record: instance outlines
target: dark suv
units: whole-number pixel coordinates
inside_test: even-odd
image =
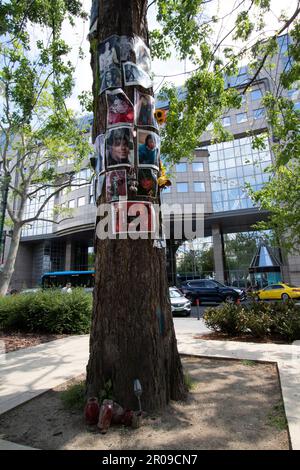
[[[201,279],[195,280],[186,281],[181,284],[181,289],[185,296],[194,302],[198,298],[202,302],[236,302],[238,299],[243,300],[245,299],[245,293],[241,290],[237,288],[226,286],[222,284],[217,281],[209,279]]]

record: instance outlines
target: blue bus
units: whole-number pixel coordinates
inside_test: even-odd
[[[91,271],[70,271],[48,272],[43,274],[42,279],[42,288],[60,288],[64,287],[67,283],[71,283],[72,287],[94,288],[94,282],[95,270]]]

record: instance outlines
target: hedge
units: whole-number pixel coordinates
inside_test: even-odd
[[[215,331],[224,333],[233,336],[237,336],[243,334],[248,334],[254,337],[258,337],[277,336],[288,341],[292,341],[300,339],[300,307],[290,300],[286,302],[280,302],[262,303],[252,302],[248,305],[222,304],[221,306],[208,308],[205,312],[204,317],[204,321],[207,327]]]
[[[86,292],[82,289],[74,289],[70,294],[53,289],[48,289],[33,293],[17,294],[0,298],[0,329],[4,330],[17,330],[30,332],[53,333],[59,334],[63,333],[68,334],[84,334],[89,332],[91,319],[92,305],[92,295]]]

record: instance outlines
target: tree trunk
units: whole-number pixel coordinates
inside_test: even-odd
[[[125,408],[138,409],[138,401],[134,394],[134,380],[139,378],[143,391],[141,399],[143,409],[150,411],[162,409],[171,399],[178,400],[186,398],[186,390],[180,358],[178,353],[169,299],[165,254],[164,250],[153,247],[153,240],[96,240],[95,282],[93,315],[90,339],[90,354],[87,370],[87,397],[97,395],[110,382],[114,399]],[[100,10],[97,42],[96,46],[92,44],[92,65],[94,76],[94,138],[105,131],[106,113],[105,94],[98,96],[96,91],[97,73],[97,44],[113,34],[132,36],[134,34],[139,36],[147,43],[148,34],[146,16],[147,0],[100,0]],[[133,103],[134,87],[122,88]],[[146,93],[150,91],[141,89]],[[101,201],[105,201],[102,195]]]
[[[15,264],[19,246],[21,236],[22,226],[15,223],[14,227],[10,246],[7,259],[6,259],[4,268],[0,275],[0,296],[6,295],[12,276],[14,272]]]

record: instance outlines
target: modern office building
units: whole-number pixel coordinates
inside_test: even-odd
[[[263,69],[249,90],[244,96],[241,108],[228,110],[223,116],[223,126],[232,132],[234,137],[232,141],[215,144],[211,144],[211,135],[209,129],[203,134],[199,148],[195,149],[195,159],[191,162],[183,154],[181,162],[171,168],[173,185],[163,192],[162,201],[169,204],[180,203],[203,204],[204,212],[203,236],[212,245],[214,265],[213,274],[218,281],[231,283],[235,280],[248,277],[250,263],[231,270],[225,244],[239,233],[254,233],[253,224],[266,218],[267,214],[254,207],[245,190],[245,182],[250,183],[253,188],[259,189],[271,176],[265,171],[272,161],[271,143],[266,139],[266,148],[260,152],[252,149],[249,131],[259,134],[269,128],[261,100],[265,92],[273,89],[276,84],[276,78],[284,68],[289,66],[289,59],[285,55],[288,43],[288,36],[281,36],[279,40],[279,51],[276,70]],[[45,222],[36,222],[23,230],[12,286],[18,289],[37,285],[40,281],[43,272],[63,270],[86,270],[93,267],[93,252],[96,209],[89,180],[92,174],[87,161],[79,174],[80,181],[87,181],[85,186],[64,191],[55,200],[50,202],[45,212],[51,212],[54,204],[61,204],[73,210],[73,217],[56,225]],[[278,245],[274,255],[279,265],[279,279],[300,285],[300,256],[285,254]],[[167,244],[169,279],[172,284],[176,282],[176,252],[185,240],[169,240]],[[234,86],[243,91],[243,86],[249,79],[247,67],[241,67],[238,76],[228,78],[227,86]],[[289,90],[284,93],[292,99],[296,108],[300,108],[300,95],[298,90]],[[73,163],[70,159],[61,169],[66,171],[70,169]],[[167,103],[159,102],[157,108],[167,107]],[[28,213],[34,210],[33,205],[28,205]],[[92,116],[84,118],[91,124]],[[251,259],[257,252],[256,247],[251,254]],[[9,241],[7,236],[6,251]],[[262,242],[261,236],[258,244]]]

